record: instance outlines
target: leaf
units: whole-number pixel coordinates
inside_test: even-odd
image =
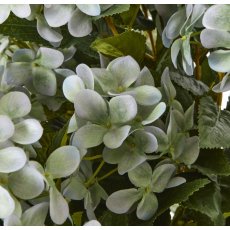
[[[230,118],[230,112],[226,110],[219,110],[217,106],[211,97],[205,97],[200,100],[199,112],[198,131],[199,129],[200,147],[203,148],[221,148],[221,147],[225,148],[229,148],[230,146],[230,121],[229,116]]]
[[[188,77],[184,76],[176,72],[170,72],[170,76],[172,80],[178,84],[178,85],[187,90],[191,92],[195,95],[199,95],[200,96],[204,94],[209,91],[209,87],[201,81],[194,79],[196,78]]]
[[[145,42],[146,38],[144,36],[137,32],[131,31],[127,31],[117,35],[111,37],[100,39],[95,40],[91,45],[92,48],[105,55],[111,56],[113,57],[117,57],[129,55],[133,57],[137,62],[141,62],[143,60],[145,52]]]
[[[192,194],[200,189],[210,182],[208,179],[198,179],[193,181],[185,183],[177,187],[171,188],[166,190],[161,194],[158,195],[158,198],[159,208],[158,208],[156,216],[160,216],[163,213],[171,206],[174,204],[177,204],[187,200]]]
[[[10,118],[9,117],[4,115],[0,115],[0,142],[4,142],[8,140],[9,138],[13,136],[15,129],[14,125]]]
[[[102,13],[100,15],[93,18],[95,20],[99,20],[97,19],[103,18],[108,16],[112,16],[116,14],[120,14],[121,13],[129,10],[130,6],[129,4],[115,4],[113,5],[108,9]]]
[[[106,212],[105,210],[100,218],[99,216],[99,220],[103,227],[104,226],[127,226],[129,225],[128,221],[128,217],[129,216],[125,215],[116,214],[108,210],[106,210]]]
[[[225,223],[223,215],[221,209],[221,198],[220,191],[214,183],[211,183],[206,186],[193,194],[186,202],[185,204],[188,208],[193,209],[202,213],[210,217],[210,218],[214,223],[216,225],[225,225]]]
[[[225,153],[220,149],[201,149],[199,156],[193,167],[197,169],[202,173],[206,175],[217,175],[226,176],[230,175],[230,163]]]
[[[59,178],[66,177],[72,174],[78,167],[80,163],[80,154],[77,148],[73,146],[62,146],[57,149],[53,152],[51,154],[47,160],[46,165],[46,171],[50,173],[54,179]]]

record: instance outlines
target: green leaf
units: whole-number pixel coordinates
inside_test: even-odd
[[[220,191],[217,186],[213,183],[211,183],[206,186],[193,194],[186,202],[185,204],[188,208],[193,209],[202,213],[210,217],[210,218],[214,223],[216,225],[225,225],[224,217],[221,210],[221,198]]]
[[[137,32],[131,31],[127,31],[117,35],[111,37],[100,39],[95,40],[91,45],[92,48],[103,54],[114,57],[117,57],[129,55],[139,62],[143,60],[145,52],[145,43],[146,39],[144,36]]]
[[[202,173],[206,175],[217,175],[226,176],[230,175],[230,163],[225,153],[220,149],[201,149],[199,156],[193,167],[197,169]]]
[[[116,214],[108,210],[107,210],[103,212],[102,216],[98,219],[102,225],[103,226],[127,226],[129,225],[128,221],[128,217],[129,216],[125,215]]]
[[[200,147],[203,148],[229,148],[230,146],[230,141],[229,143],[230,137],[230,112],[226,110],[219,110],[217,106],[211,97],[205,97],[200,100],[199,112],[198,131],[199,129]]]
[[[113,5],[108,9],[102,13],[100,15],[93,18],[95,20],[97,20],[104,17],[111,16],[116,15],[114,14],[119,14],[121,13],[129,10],[130,6],[129,4],[115,4]]]
[[[177,187],[171,188],[166,190],[161,194],[158,195],[159,208],[158,208],[156,216],[160,216],[163,213],[171,206],[174,204],[177,204],[187,200],[192,194],[200,189],[210,182],[208,179],[198,179],[187,183],[185,183]]]

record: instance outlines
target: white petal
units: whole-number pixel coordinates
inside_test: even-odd
[[[16,16],[20,18],[24,18],[28,17],[31,13],[30,5],[28,4],[13,4],[12,6],[11,4],[11,9],[12,11]]]
[[[4,23],[7,19],[9,17],[11,9],[10,11],[10,5],[6,4],[1,4],[0,9],[0,24]]]
[[[92,71],[87,65],[83,64],[79,64],[76,68],[76,72],[78,76],[79,77],[80,77],[84,83],[86,87],[86,88],[90,89],[94,89],[94,76]]]
[[[100,10],[100,5],[98,4],[77,4],[77,7],[84,13],[91,16],[96,16],[100,15],[101,9]]]
[[[14,125],[13,123],[9,117],[4,115],[0,115],[0,142],[4,142],[8,140],[14,133],[15,127],[14,129]]]

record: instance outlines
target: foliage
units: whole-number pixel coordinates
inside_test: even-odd
[[[83,4],[7,5],[0,5],[0,206],[0,218],[3,226],[60,225],[176,225],[228,225],[230,209],[229,194],[230,159],[229,155],[230,125],[230,109],[221,109],[222,93],[230,90],[229,64],[230,56],[230,42],[229,5],[180,4],[176,5]],[[174,212],[174,217],[170,218],[170,211]]]

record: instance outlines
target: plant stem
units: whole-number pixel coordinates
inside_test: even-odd
[[[112,31],[113,35],[118,35],[118,32],[115,26],[111,17],[105,17],[105,20],[107,24],[111,31]]]
[[[88,160],[89,161],[102,158],[102,157],[101,153],[100,155],[97,155],[89,157],[84,157],[83,160]]]
[[[197,45],[195,45],[195,64],[196,62],[195,74],[196,80],[201,80],[201,71],[200,60],[201,54],[200,50],[201,51],[199,46]]]
[[[98,182],[99,181],[103,180],[116,172],[117,172],[118,168],[116,168],[110,171],[106,174],[103,176],[98,178]]]
[[[189,36],[191,37],[194,37],[198,35],[200,35],[201,31],[198,31],[193,33]]]
[[[88,180],[85,184],[86,187],[89,187],[90,186],[92,182],[94,182],[95,177],[96,177],[105,163],[104,160],[102,160],[98,167],[93,174]]]
[[[219,108],[221,108],[222,100],[222,93],[218,93],[217,96],[217,104]],[[222,73],[218,72],[219,83],[221,80],[222,82],[223,76],[224,78],[224,73]]]

